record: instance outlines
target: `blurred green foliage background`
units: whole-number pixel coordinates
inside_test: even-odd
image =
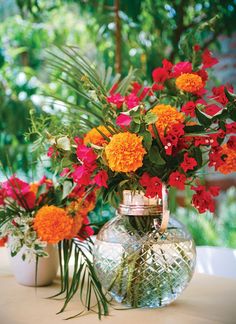
[[[179,46],[189,32],[201,23],[206,22],[212,19],[212,29],[201,31],[197,36],[197,42],[204,48],[208,47],[213,50],[221,51],[218,35],[232,35],[236,29],[236,0],[218,0],[174,0],[170,1],[154,0],[103,0],[99,1],[87,0],[0,0],[0,160],[5,168],[8,163],[20,174],[37,177],[40,171],[32,151],[32,142],[24,138],[30,126],[30,112],[32,108],[36,115],[63,115],[63,108],[47,99],[47,94],[52,93],[56,96],[66,98],[70,101],[73,95],[69,90],[61,85],[52,74],[47,65],[47,51],[51,50],[56,46],[67,44],[79,46],[85,55],[99,66],[113,66],[118,74],[126,75],[131,65],[139,70],[138,77],[142,80],[150,80],[152,68],[159,66],[163,58],[170,58],[173,62],[184,57]],[[187,209],[177,209],[178,215],[190,228],[198,244],[221,245],[236,246],[235,232],[236,228],[236,192],[231,190],[226,194],[225,203],[220,206],[219,217],[216,222],[213,216],[201,217],[200,221],[192,211]],[[97,206],[100,214],[102,212],[101,206]],[[76,98],[79,104],[80,98]]]

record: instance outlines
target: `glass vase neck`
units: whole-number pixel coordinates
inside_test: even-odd
[[[145,197],[144,193],[140,191],[123,190],[123,199],[121,204],[119,205],[118,210],[119,214],[123,215],[134,216],[143,216],[160,215],[162,212],[162,200],[157,197],[151,198],[149,198]]]

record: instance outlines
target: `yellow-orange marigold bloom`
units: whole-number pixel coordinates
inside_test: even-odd
[[[224,161],[226,162],[217,169],[217,170],[224,174],[228,174],[231,173],[236,172],[236,151],[231,149],[227,147],[227,144],[225,144],[222,146],[223,150],[222,155],[227,155],[227,156]]]
[[[49,243],[54,244],[66,238],[70,234],[73,223],[73,218],[69,217],[64,209],[54,206],[48,206],[47,205],[39,209],[35,216],[34,222],[33,226],[38,235],[40,239]]]
[[[175,82],[178,89],[191,93],[193,93],[203,88],[204,84],[202,78],[198,75],[190,73],[184,73],[177,77],[177,78]]]
[[[101,125],[96,128],[92,128],[85,136],[84,139],[84,143],[85,145],[89,144],[93,144],[96,145],[101,146],[107,143],[107,140],[97,131],[99,130],[105,135],[110,138],[111,134],[107,129],[106,127]],[[98,127],[98,130],[97,129]]]
[[[158,119],[155,123],[156,127],[161,138],[164,137],[164,132],[170,130],[172,125],[176,124],[181,123],[184,121],[184,115],[180,112],[176,108],[169,105],[161,104],[156,106],[150,111],[154,114],[157,115]],[[151,133],[154,138],[154,134],[153,130],[152,125],[149,125],[149,130]]]
[[[140,137],[135,134],[127,132],[116,134],[111,138],[111,140],[105,149],[105,152],[109,167],[112,171],[121,172],[130,172],[135,171],[142,166],[143,162],[143,158],[146,152],[142,144],[142,137]]]
[[[81,228],[83,224],[83,220],[87,213],[87,211],[83,209],[83,207],[81,203],[81,201],[73,201],[67,206],[65,210],[68,215],[72,218],[73,222],[70,233],[66,236],[66,239],[71,239],[77,235]]]

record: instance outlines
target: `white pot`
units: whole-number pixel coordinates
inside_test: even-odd
[[[38,258],[37,285],[38,286],[45,286],[50,285],[55,278],[57,274],[59,263],[58,253],[58,249],[56,245],[52,245],[48,244],[45,250],[50,256],[45,258],[41,257]],[[22,285],[29,286],[36,286],[35,278],[36,272],[36,260],[28,261],[22,261],[22,255],[25,249],[24,246],[17,255],[13,257],[10,255],[10,251],[9,249],[10,262],[10,266],[13,273],[15,277],[17,282]]]

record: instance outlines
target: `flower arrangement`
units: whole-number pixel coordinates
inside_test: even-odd
[[[13,257],[20,251],[23,246],[26,248],[22,258],[30,260],[36,257],[47,257],[48,255],[44,248],[48,244],[56,244],[66,239],[69,240],[76,237],[80,237],[80,239],[84,239],[93,233],[93,229],[89,226],[88,213],[89,209],[94,207],[94,199],[90,200],[90,207],[86,209],[84,201],[83,203],[76,193],[72,190],[70,197],[63,197],[63,191],[59,184],[56,187],[51,180],[44,177],[39,182],[29,183],[21,180],[15,176],[13,176],[0,184],[0,237],[4,245],[7,241],[7,237],[11,238],[8,243]]]
[[[220,193],[217,187],[207,188],[200,181],[201,169],[206,167],[225,174],[236,171],[235,155],[236,145],[236,97],[230,84],[213,87],[210,95],[207,89],[209,79],[208,70],[219,62],[208,49],[202,50],[198,44],[192,48],[191,61],[184,61],[173,64],[164,58],[162,66],[155,69],[152,74],[153,82],[152,86],[145,86],[131,79],[131,75],[127,77],[129,82],[125,84],[127,79],[116,83],[108,90],[97,78],[96,72],[79,56],[74,60],[78,65],[81,75],[75,81],[81,86],[88,91],[87,97],[95,106],[94,110],[89,108],[83,111],[87,118],[81,117],[77,124],[90,126],[94,123],[99,123],[79,137],[69,138],[68,134],[60,135],[52,134],[50,140],[53,144],[48,151],[48,155],[57,161],[64,161],[67,167],[62,171],[63,177],[72,181],[76,186],[77,190],[82,192],[100,189],[104,199],[114,203],[124,189],[144,191],[146,196],[151,198],[157,195],[161,198],[161,191],[162,183],[166,184],[168,188],[176,188],[183,191],[188,185],[193,193],[192,204],[201,214],[207,210],[213,212],[215,208],[214,197]],[[64,51],[69,63],[62,63],[62,72],[67,71],[66,67],[71,66],[71,55],[76,55],[75,49],[69,49]],[[66,149],[62,148],[61,142],[66,142]]]
[[[208,89],[209,71],[218,61],[208,49],[203,50],[198,44],[191,47],[188,60],[174,63],[164,59],[161,66],[152,71],[152,85],[142,84],[136,81],[132,70],[122,81],[119,76],[109,83],[109,77],[100,78],[96,69],[73,47],[64,47],[59,54],[53,54],[52,66],[61,72],[60,80],[85,99],[87,105],[78,107],[75,103],[64,101],[65,105],[74,112],[78,109],[78,119],[74,130],[62,133],[55,127],[43,132],[34,124],[31,132],[42,136],[41,142],[47,140],[50,144],[48,155],[60,173],[61,181],[69,184],[80,197],[99,192],[96,196],[102,196],[103,201],[116,206],[124,190],[143,192],[147,198],[162,198],[163,188],[184,190],[188,185],[192,192],[192,205],[201,213],[215,210],[215,198],[219,193],[219,187],[206,187],[201,179],[202,170],[206,168],[226,174],[236,171],[236,97],[230,84],[215,86],[210,90]],[[93,290],[96,297],[99,316],[108,314],[108,301],[103,291],[92,263],[87,263],[90,275],[87,291],[84,285],[83,263],[79,262],[78,254],[83,252],[77,243],[75,250],[76,261],[70,286],[65,279],[61,293],[66,293],[64,309],[79,288],[81,297],[85,291],[85,298],[81,300],[87,310],[91,309],[91,291]],[[136,260],[124,259],[120,271],[120,285],[127,266],[132,270],[138,270],[131,265],[142,264],[142,255],[136,252]],[[136,225],[141,222],[139,234],[147,227],[153,226],[137,217]],[[132,305],[139,305],[132,292]],[[86,250],[92,254],[92,248],[89,243]],[[142,284],[137,281],[136,287],[130,280],[134,289]],[[145,252],[147,256],[150,249],[147,245]],[[170,280],[167,272],[167,286]],[[130,279],[134,277],[130,272]],[[75,224],[79,223],[74,218]]]

